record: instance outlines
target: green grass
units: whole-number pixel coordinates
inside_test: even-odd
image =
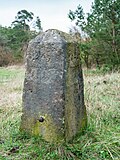
[[[14,66],[6,68],[2,67],[0,69],[0,83],[5,83],[3,82],[9,81],[15,78],[16,77],[18,77],[20,75],[24,76],[22,75],[25,73],[20,71],[24,69],[20,68],[22,67],[20,66],[15,67],[17,66],[12,67]]]
[[[31,137],[24,133],[19,133],[19,128],[21,119],[22,109],[21,105],[22,99],[22,92],[24,76],[24,67],[15,66],[14,67],[2,68],[0,70],[0,159],[3,160],[119,160],[120,158],[120,74],[116,72],[115,73],[103,74],[94,70],[84,71],[85,89],[85,103],[87,108],[88,120],[88,126],[86,130],[83,135],[79,135],[71,142],[66,144],[56,145],[50,144],[46,142],[40,137]]]

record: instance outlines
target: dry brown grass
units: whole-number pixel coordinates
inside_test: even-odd
[[[1,137],[6,137],[6,138],[10,136],[10,131],[9,133],[10,127],[11,126],[6,124],[8,124],[8,121],[12,123],[17,120],[18,116],[19,118],[21,114],[21,110],[22,92],[23,84],[24,74],[24,70],[23,66],[12,66],[5,68],[1,68],[0,80],[0,125],[0,133],[2,133],[0,136]]]

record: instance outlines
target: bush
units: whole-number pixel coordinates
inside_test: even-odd
[[[0,67],[6,66],[14,63],[14,59],[11,53],[4,53],[0,52]]]

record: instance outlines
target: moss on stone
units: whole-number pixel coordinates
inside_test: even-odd
[[[65,137],[66,141],[68,141],[72,139],[75,135],[83,131],[86,126],[87,122],[87,117],[85,108],[84,103],[83,103],[81,107],[78,100],[78,103],[75,96],[79,95],[78,94],[78,77],[79,69],[81,69],[81,64],[79,56],[79,51],[77,47],[78,47],[76,43],[68,43],[67,48],[67,61],[66,59],[67,64],[67,68],[66,83],[65,101]],[[82,110],[81,109],[81,108],[85,110],[84,111]],[[79,111],[81,113],[76,113]]]
[[[39,122],[38,118],[37,120],[34,120],[34,124],[32,119],[30,120],[28,120],[32,122],[31,125],[31,131],[30,131],[32,135],[38,136],[42,136],[43,139],[52,143],[54,142],[55,143],[62,143],[64,140],[64,135],[63,131],[57,129],[59,128],[55,125],[55,124],[51,116],[46,114],[43,116],[43,115],[41,116],[45,119],[44,122]]]

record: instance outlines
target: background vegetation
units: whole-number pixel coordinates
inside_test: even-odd
[[[25,10],[22,10],[18,12],[16,18],[15,16],[15,21],[12,22],[11,27],[4,27],[0,26],[0,66],[4,66],[6,65],[18,63],[23,63],[24,54],[27,48],[28,42],[33,38],[42,30],[41,26],[41,22],[39,17],[35,17],[33,13]],[[32,31],[31,29],[32,27]]]
[[[81,41],[80,46],[82,62],[87,68],[96,67],[104,71],[119,69],[120,65],[120,6],[120,0],[94,0],[94,2],[89,13],[85,14],[80,3],[75,11],[69,11],[68,16],[71,21],[74,21],[77,28],[77,32],[80,32],[81,38],[80,36]],[[7,65],[13,63],[23,62],[24,54],[26,50],[28,42],[38,34],[42,31],[41,22],[39,17],[35,17],[33,13],[25,10],[20,10],[17,14],[14,21],[11,23],[11,27],[4,27],[0,26],[0,66]],[[72,29],[70,29],[70,33],[74,34],[75,31]]]
[[[119,68],[120,64],[120,6],[120,0],[94,0],[94,2],[92,5],[91,11],[85,15],[81,5],[78,5],[77,10],[73,11],[70,10],[68,15],[71,20],[76,22],[75,23],[82,32],[81,43],[80,47],[82,52],[82,59],[88,69],[92,66],[98,67],[99,68],[103,67],[103,69],[109,70],[117,68]]]

